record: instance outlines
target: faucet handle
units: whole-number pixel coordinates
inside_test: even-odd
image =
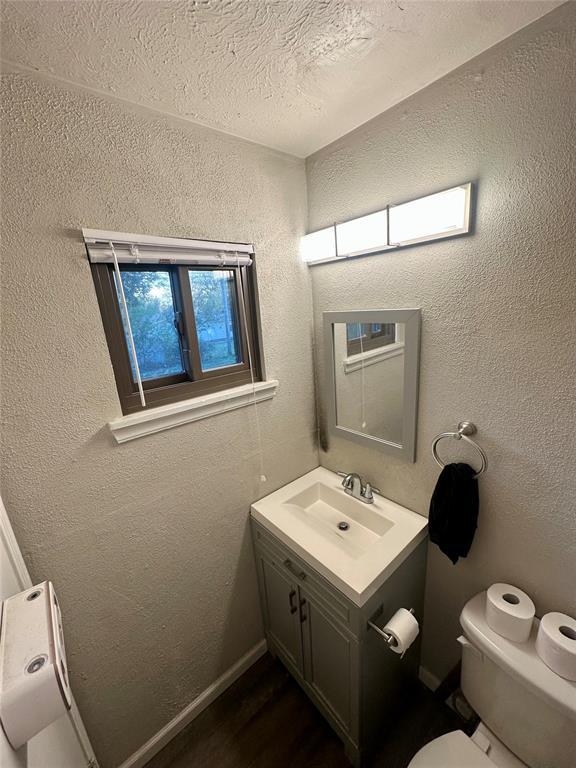
[[[369,503],[373,503],[373,493],[380,495],[383,493],[377,488],[373,486],[367,481],[364,487],[362,493],[363,498]]]
[[[346,476],[342,482],[342,486],[345,490],[350,491],[354,488],[354,478],[350,475],[346,475]]]
[[[341,477],[343,477],[342,486],[346,489],[351,489],[353,484],[353,480],[351,474],[352,473],[341,472],[336,473]]]

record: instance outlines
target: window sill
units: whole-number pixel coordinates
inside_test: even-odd
[[[345,375],[374,364],[401,354],[404,352],[404,342],[396,342],[377,349],[369,350],[363,353],[350,356],[343,359],[343,364]]]
[[[270,380],[241,386],[163,406],[118,418],[108,423],[109,428],[116,442],[121,444],[141,437],[239,408],[255,404],[274,397],[278,386],[278,381]]]

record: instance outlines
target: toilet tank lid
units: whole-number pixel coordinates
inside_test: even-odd
[[[553,707],[569,717],[576,720],[576,683],[566,680],[555,673],[541,660],[536,651],[535,643],[540,619],[534,619],[529,641],[522,643],[513,642],[499,635],[488,626],[485,615],[486,592],[482,592],[470,600],[465,606],[459,619],[466,637],[477,649],[510,675],[518,680],[537,695],[544,699]]]

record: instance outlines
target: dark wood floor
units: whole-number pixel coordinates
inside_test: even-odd
[[[341,743],[316,709],[279,662],[266,655],[257,663],[147,764],[146,768],[193,768],[204,766],[211,768],[350,768]],[[372,760],[368,762],[369,768],[405,768],[421,746],[439,735],[462,727],[462,723],[455,713],[423,686],[417,689],[409,708],[388,731]]]

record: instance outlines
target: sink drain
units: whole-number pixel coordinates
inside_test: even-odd
[[[349,529],[350,527],[349,523],[343,521],[338,523],[338,529],[342,531],[345,531]]]

